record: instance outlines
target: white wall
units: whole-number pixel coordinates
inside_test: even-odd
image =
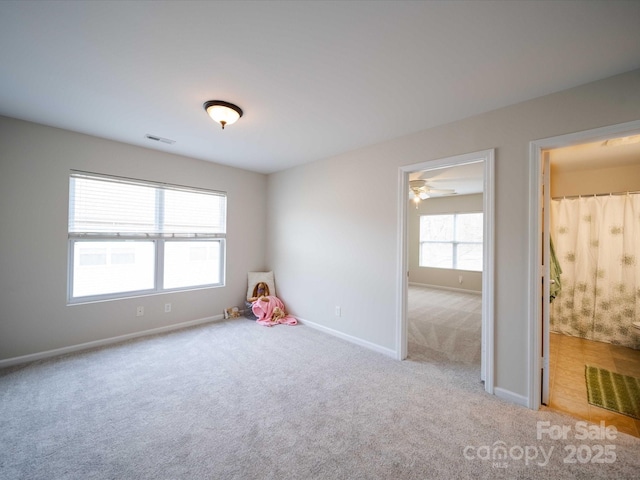
[[[223,314],[224,307],[242,304],[246,293],[248,271],[265,269],[265,203],[267,183],[266,175],[259,174],[26,122],[0,116],[0,360],[96,341]],[[228,196],[227,274],[225,287],[164,294],[72,306],[66,306],[68,181],[70,169],[75,169],[226,191]],[[137,304],[146,307],[142,318],[135,315]],[[172,312],[164,313],[164,305],[172,302]]]
[[[409,200],[407,212],[409,282],[413,283],[478,292],[482,292],[482,272],[449,269],[420,267],[419,258],[420,216],[430,214],[444,214],[478,212],[483,212],[483,194],[474,194],[472,195],[464,195],[441,197],[433,197],[419,203],[417,209],[413,201]],[[458,281],[462,276],[462,282]]]
[[[640,70],[628,73],[382,143],[271,175],[268,182],[269,235],[267,259],[277,276],[278,292],[293,313],[304,319],[392,350],[396,348],[398,237],[398,167],[496,147],[496,184],[495,386],[520,398],[528,396],[527,353],[529,210],[529,141],[640,119]],[[334,317],[334,305],[342,306],[343,317]]]

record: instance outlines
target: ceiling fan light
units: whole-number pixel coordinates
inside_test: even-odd
[[[218,100],[212,100],[204,103],[204,108],[208,115],[215,121],[221,124],[222,128],[224,129],[226,125],[230,125],[236,122],[244,114],[241,108],[231,103]]]

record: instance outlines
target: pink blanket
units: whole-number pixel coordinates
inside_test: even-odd
[[[257,323],[267,326],[271,326],[279,324],[296,325],[297,321],[295,318],[285,313],[285,307],[281,300],[274,296],[264,296],[253,303],[252,308],[253,313],[257,316]]]

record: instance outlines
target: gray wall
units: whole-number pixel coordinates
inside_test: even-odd
[[[442,197],[433,197],[419,203],[417,209],[413,201],[409,201],[407,212],[409,282],[420,284],[478,292],[482,292],[482,272],[423,267],[419,267],[419,254],[420,216],[428,214],[445,214],[479,212],[483,212],[483,198],[482,194]]]
[[[259,174],[26,122],[0,116],[0,360],[111,338],[222,314],[224,308],[242,303],[246,294],[248,271],[265,269],[265,205],[267,177]],[[225,287],[188,291],[70,306],[66,305],[68,186],[70,169],[75,169],[226,191],[228,195],[227,273]],[[136,318],[136,305],[145,306],[145,316]],[[164,314],[164,305],[172,302],[172,311]]]
[[[396,347],[399,185],[399,167],[492,148],[496,148],[495,337],[495,386],[523,398],[528,395],[528,307],[529,183],[529,145],[531,141],[640,119],[640,70],[628,73],[515,105],[270,175],[268,183],[269,221],[267,259],[278,276],[278,291],[294,314],[317,324],[394,351]],[[342,317],[335,317],[333,307],[342,306]]]

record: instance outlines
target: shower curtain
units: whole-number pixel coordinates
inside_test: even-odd
[[[559,333],[640,349],[640,329],[634,327],[640,320],[640,194],[626,194],[551,200],[551,234],[557,259],[561,269],[561,289],[551,304],[551,330]]]

